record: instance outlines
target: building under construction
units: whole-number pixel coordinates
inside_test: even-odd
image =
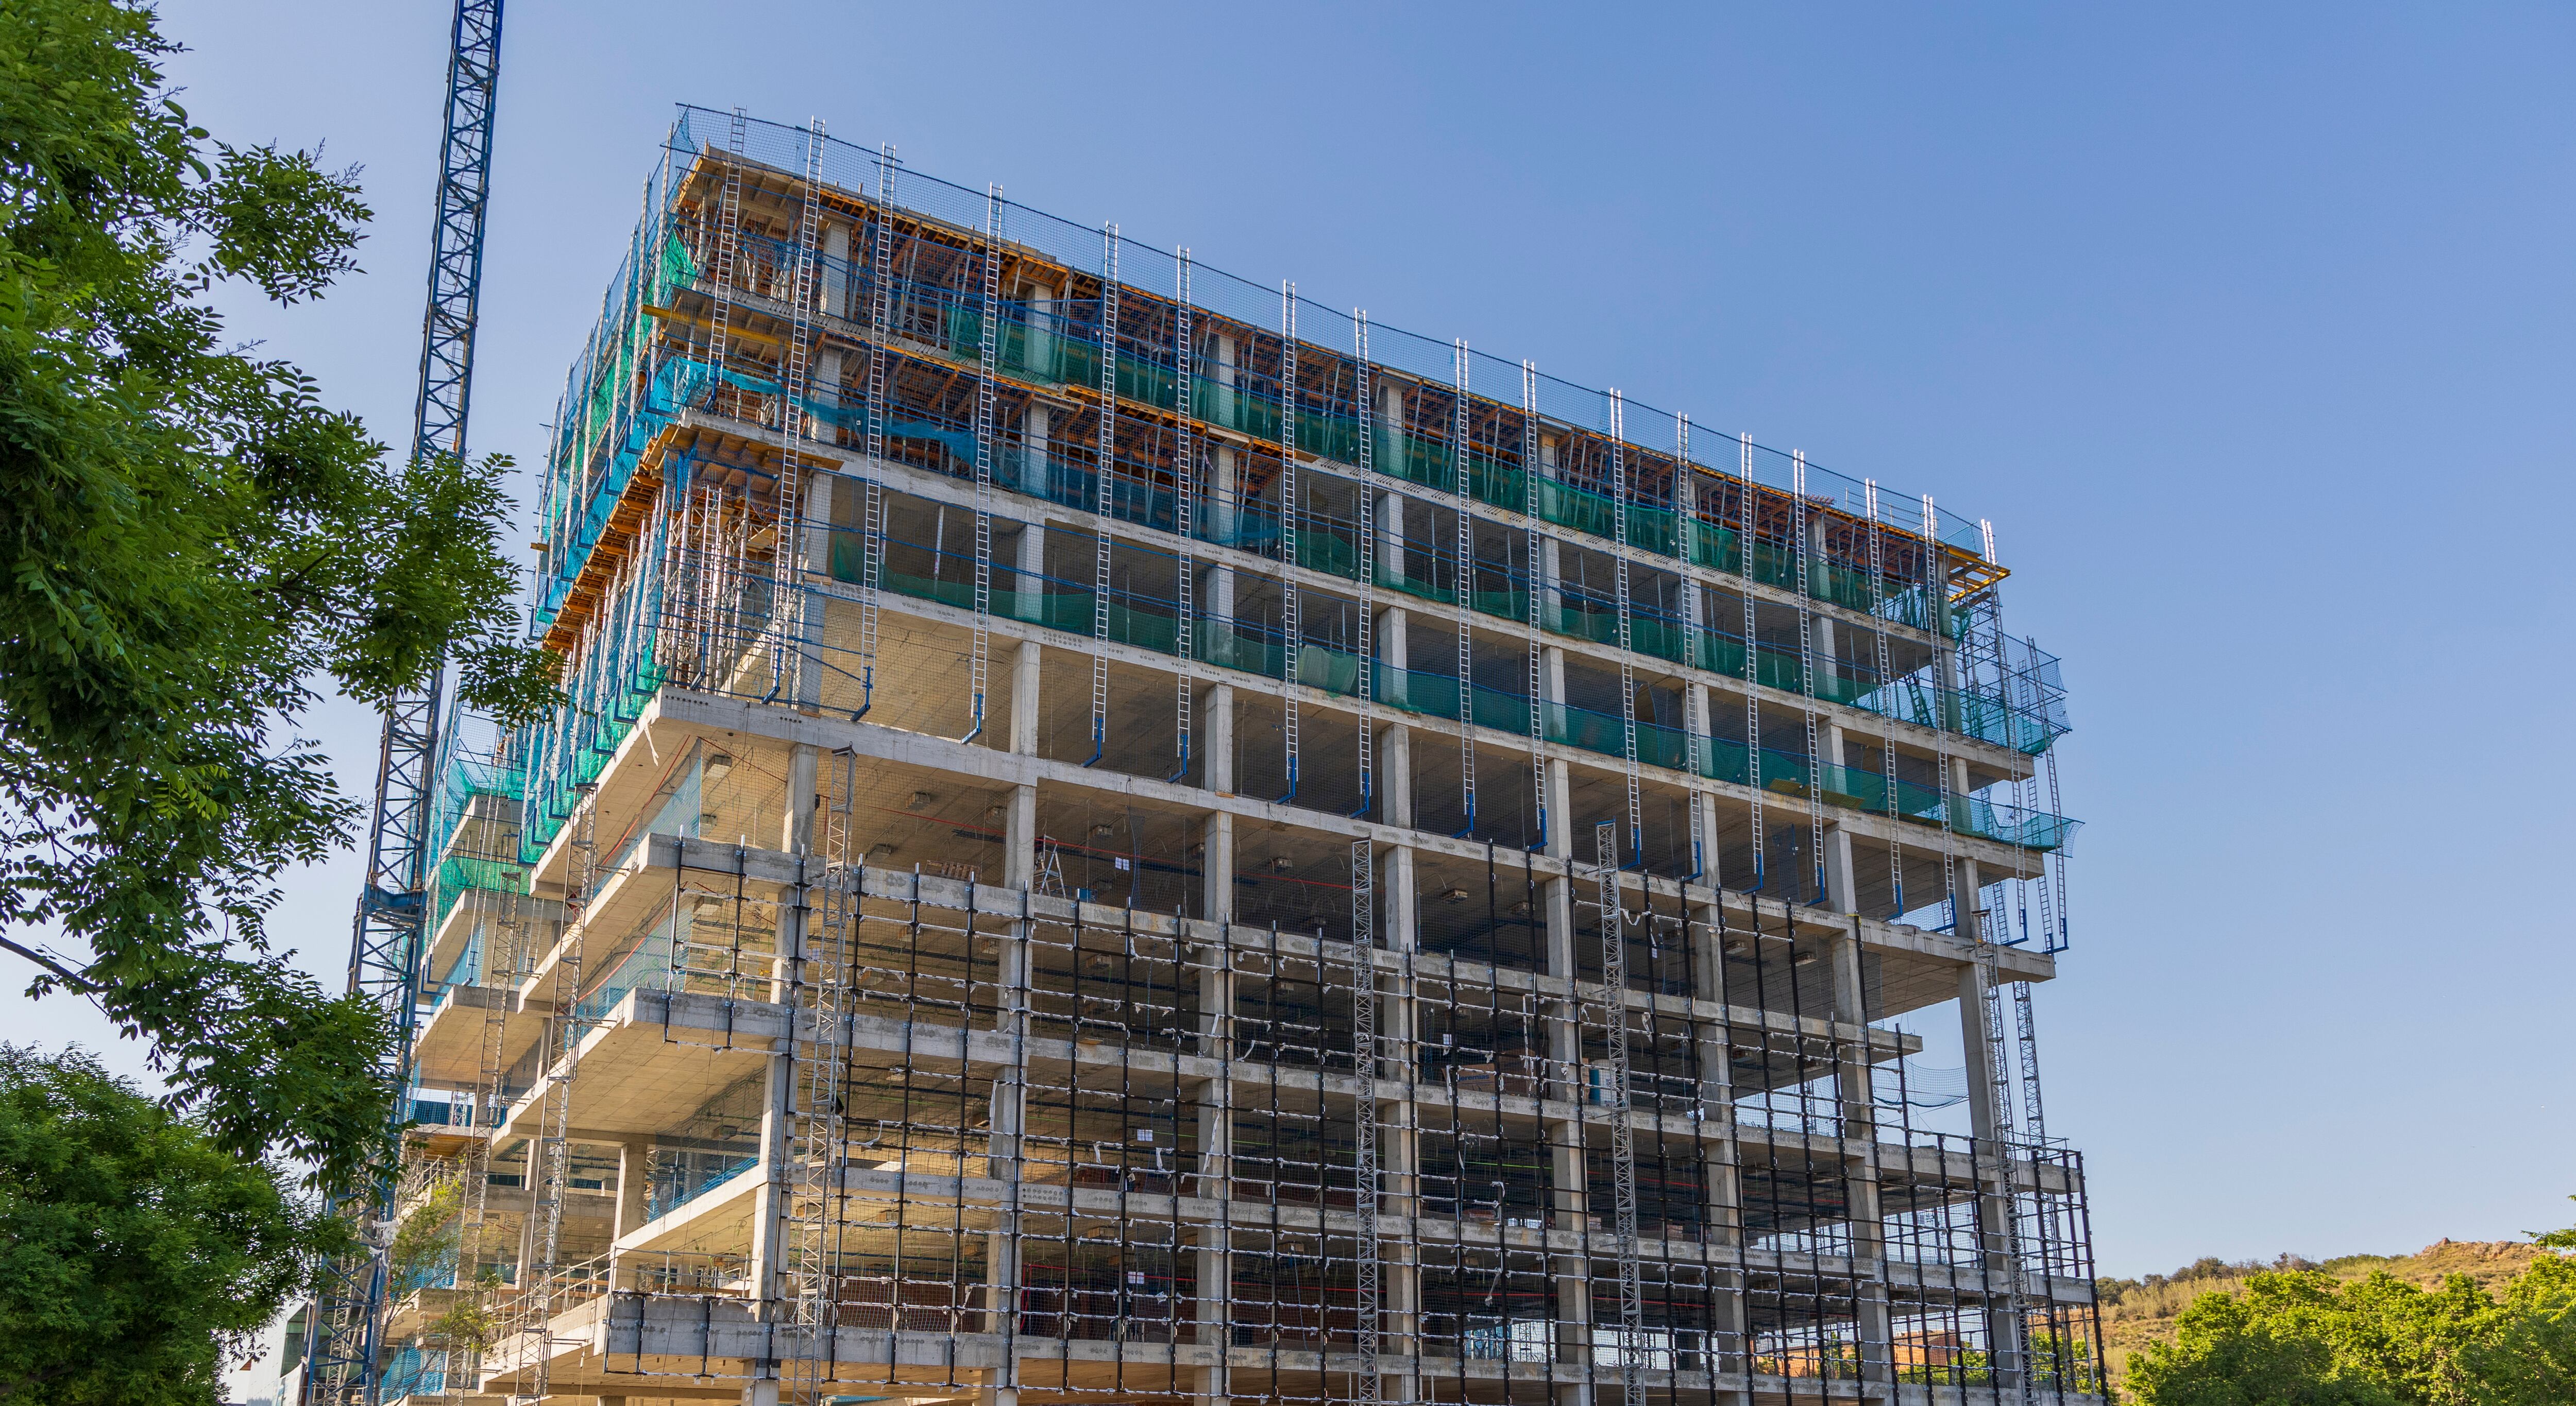
[[[1555,1403],[2096,1400],[2104,1393],[2081,1160],[2042,1126],[2028,994],[2065,944],[2064,842],[2049,748],[2067,726],[2055,660],[2002,630],[1992,530],[1945,509],[1452,342],[1433,342],[905,168],[811,131],[691,109],[675,124],[596,330],[572,371],[543,484],[534,628],[563,661],[564,707],[536,727],[449,726],[436,801],[393,1281],[375,1363],[381,1397],[1207,1406],[1233,1401]]]

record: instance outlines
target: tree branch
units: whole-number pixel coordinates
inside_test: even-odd
[[[62,980],[73,989],[86,994],[94,994],[108,988],[83,974],[67,969],[52,957],[5,938],[0,938],[0,947],[16,953],[44,968]],[[10,1389],[0,1389],[0,1397],[7,1394]]]

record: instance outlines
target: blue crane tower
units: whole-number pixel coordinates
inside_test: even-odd
[[[502,0],[458,0],[454,19],[412,447],[413,456],[464,455],[489,188]],[[406,1084],[415,1028],[429,861],[427,829],[439,732],[443,666],[435,666],[421,686],[400,691],[385,709],[366,855],[365,883],[357,902],[348,989],[368,995],[396,1031],[379,1074],[397,1095]],[[315,1305],[304,1380],[306,1406],[372,1406],[377,1398],[389,1284],[381,1233],[371,1255],[336,1268]],[[377,1228],[390,1210],[392,1184],[389,1178],[341,1209]],[[409,1112],[396,1098],[397,1126]]]

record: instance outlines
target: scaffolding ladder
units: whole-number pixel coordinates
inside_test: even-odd
[[[1737,491],[1746,716],[1746,779],[1751,796],[1749,814],[1753,869],[1751,892],[1761,892],[1767,887],[1767,861],[1761,764],[1758,637],[1754,585],[1757,578],[1755,543],[1758,526],[1754,486],[1753,447],[1749,433],[1739,433],[1740,477]]]
[[[1455,377],[1451,439],[1456,473],[1457,560],[1456,603],[1458,718],[1459,725],[1463,823],[1455,837],[1471,837],[1475,831],[1477,810],[1473,696],[1475,688],[1472,655],[1475,566],[1470,455],[1470,420],[1471,362],[1467,342],[1462,338],[1454,341]]]
[[[531,1215],[541,1218],[533,1263],[525,1274],[523,1318],[538,1340],[537,1361],[524,1398],[541,1401],[549,1395],[553,1337],[551,1332],[565,1205],[570,1186],[571,1104],[587,1024],[580,1005],[585,974],[588,904],[597,881],[596,785],[585,781],[577,789],[572,837],[568,846],[563,953],[554,978],[559,995],[547,1031],[547,1059],[538,1135],[530,1154],[532,1177]]]
[[[804,648],[820,643],[804,639],[805,573],[814,568],[805,551],[809,536],[803,525],[806,463],[797,446],[809,437],[805,407],[810,394],[809,340],[812,336],[815,261],[821,202],[820,166],[824,147],[824,125],[818,116],[809,123],[788,292],[788,335],[780,355],[779,471],[776,502],[778,587],[787,598],[773,612],[777,634],[768,699],[775,702],[781,694],[800,702],[807,672],[820,668],[819,659],[807,659]]]
[[[999,289],[1003,204],[1001,185],[990,184],[988,192],[980,274],[981,331],[974,425],[974,527],[973,640],[970,671],[970,728],[961,741],[974,742],[986,725],[989,672],[991,609],[993,455],[1001,341],[1001,302]]]
[[[1108,651],[1112,584],[1112,523],[1114,518],[1119,300],[1118,266],[1120,234],[1115,223],[1104,226],[1099,308],[1099,395],[1094,529],[1096,537],[1091,708],[1091,724],[1094,753],[1085,766],[1097,764],[1105,753],[1109,681]]]
[[[1535,796],[1536,835],[1528,847],[1543,850],[1548,844],[1549,783],[1546,750],[1546,714],[1551,701],[1546,694],[1544,629],[1548,587],[1544,564],[1545,537],[1541,530],[1543,448],[1538,429],[1539,420],[1537,374],[1533,361],[1522,360],[1522,464],[1524,484],[1528,650],[1528,689],[1531,763]]]
[[[1298,787],[1300,700],[1299,670],[1303,646],[1297,573],[1300,563],[1297,526],[1301,511],[1296,430],[1299,411],[1295,284],[1284,281],[1281,286],[1281,496],[1279,509],[1281,553],[1280,575],[1283,655],[1283,738],[1286,793],[1279,799],[1282,804],[1295,799]]]
[[[1642,869],[1645,860],[1642,830],[1642,797],[1636,701],[1637,687],[1632,631],[1631,564],[1629,559],[1628,488],[1624,447],[1624,396],[1614,388],[1608,392],[1611,509],[1614,520],[1614,598],[1621,685],[1622,751],[1628,845]]]
[[[1374,955],[1376,890],[1373,840],[1361,839],[1350,843],[1353,974],[1353,1060],[1359,1088],[1354,1111],[1356,1253],[1354,1263],[1356,1351],[1360,1363],[1354,1380],[1354,1401],[1376,1403],[1381,1395],[1381,1301],[1378,1247],[1381,1182],[1375,1089],[1378,1066],[1378,1004]]]
[[[468,1115],[477,1134],[472,1140],[466,1166],[466,1198],[460,1216],[457,1274],[457,1288],[479,1294],[485,1239],[494,1226],[489,1195],[494,1149],[493,1135],[503,1109],[501,1087],[506,1070],[503,1059],[510,998],[532,965],[529,935],[533,896],[520,891],[475,890],[477,910],[490,909],[490,924],[477,974],[479,984],[501,998],[486,1006],[478,1051],[478,1071]],[[479,1352],[468,1348],[466,1367],[479,1367]],[[451,1359],[458,1349],[451,1343],[450,1375],[457,1375],[460,1364]],[[475,1372],[468,1370],[462,1379],[475,1380]]]
[[[2055,895],[2053,950],[2060,950],[2071,941],[2071,922],[2066,889],[2066,846],[2062,843],[2048,855],[2050,874],[2049,879]],[[2049,813],[2053,816],[2063,815],[2056,756],[2053,747],[2043,755]]]
[[[1177,553],[1175,630],[1176,682],[1176,768],[1169,780],[1186,782],[1191,762],[1194,694],[1193,650],[1195,629],[1194,602],[1193,502],[1197,487],[1197,447],[1193,432],[1193,329],[1190,249],[1183,247],[1176,251],[1176,406],[1174,476]]]
[[[719,189],[714,235],[713,296],[709,316],[709,363],[719,386],[730,352],[731,326],[740,259],[739,229],[742,173],[747,142],[747,114],[738,106],[732,112],[728,128],[728,146]]]
[[[1706,688],[1688,683],[1684,706],[1687,781],[1685,791],[1692,865],[1684,884],[1707,879],[1714,888],[1717,880],[1710,878],[1711,858],[1702,804],[1702,785],[1712,753],[1707,734]],[[1676,448],[1673,495],[1678,530],[1677,551],[1683,562],[1691,559],[1691,533],[1697,521],[1697,497],[1690,447],[1691,418],[1686,412],[1676,415]],[[1701,662],[1700,637],[1705,624],[1704,598],[1700,584],[1684,572],[1679,575],[1686,607],[1685,656],[1694,663]]]
[[[892,228],[898,163],[893,145],[880,146],[869,269],[871,282],[864,437],[865,471],[862,484],[859,647],[862,697],[853,719],[863,718],[872,706],[875,662],[879,640],[881,575],[884,552],[886,500],[880,477],[885,455],[885,425],[891,408],[887,346],[892,324]]]
[[[845,748],[832,754],[837,774],[827,783],[819,843],[800,859],[804,921],[781,923],[783,936],[793,929],[793,947],[783,942],[778,971],[794,1032],[787,1044],[791,1106],[791,1145],[781,1189],[787,1376],[781,1383],[782,1399],[814,1406],[824,1402],[837,1369],[837,1317],[846,1209],[847,1084],[858,1008],[844,974],[856,966],[864,862],[853,853],[853,809],[857,778],[857,753]]]
[[[1614,1183],[1614,1246],[1618,1264],[1621,1327],[1620,1356],[1623,1406],[1642,1406],[1640,1387],[1644,1343],[1635,1141],[1632,1119],[1626,966],[1626,920],[1619,886],[1620,862],[1614,825],[1605,821],[1595,826],[1603,979],[1608,1016],[1608,1103],[1611,1121]]]
[[[1823,788],[1825,759],[1820,743],[1816,682],[1820,664],[1814,647],[1815,619],[1811,605],[1821,564],[1816,561],[1808,540],[1811,524],[1806,482],[1806,462],[1802,449],[1793,451],[1792,504],[1793,559],[1797,564],[1798,577],[1796,593],[1800,656],[1802,720],[1806,758],[1809,855],[1816,903],[1827,902]]]
[[[2046,1142],[2044,1106],[2041,1094],[2031,983],[2025,980],[2012,983],[2022,1092],[2024,1126],[2031,1141],[2036,1144]]]
[[[1893,687],[1883,597],[1885,577],[1884,536],[1877,481],[1870,479],[1863,481],[1869,552],[1876,688],[1891,691],[1890,705],[1880,708],[1883,779],[1889,815],[1889,860],[1891,887],[1891,919],[1904,914],[1901,821],[1897,787],[1895,735],[1891,713]]]
[[[1374,748],[1372,703],[1374,692],[1374,597],[1377,480],[1373,447],[1381,430],[1373,380],[1369,374],[1368,319],[1366,309],[1355,309],[1352,317],[1354,332],[1354,395],[1360,429],[1357,448],[1357,550],[1358,626],[1356,639],[1357,767],[1361,795],[1352,816],[1367,816],[1374,797]]]
[[[2034,1401],[2035,1389],[2031,1374],[2027,1293],[2013,1153],[2021,1141],[2014,1127],[2011,1065],[2006,1061],[2007,1042],[2000,975],[2000,947],[1980,936],[1974,943],[1974,959],[1982,999],[1994,1138],[1988,1142],[1991,1164],[1989,1175],[1980,1178],[1980,1198],[1986,1202],[1989,1223],[1979,1238],[1989,1242],[1986,1254],[1988,1294],[1993,1294],[1993,1262],[1999,1259],[2003,1265],[2005,1314],[2000,1324],[1989,1314],[1989,1331],[2002,1339],[1990,1345],[1999,1379],[2008,1373],[2022,1402]]]
[[[1943,892],[1950,932],[1961,939],[1979,939],[1983,934],[1962,933],[1960,896],[1957,891],[1957,842],[1955,808],[1961,801],[1954,789],[1954,766],[1949,737],[1960,721],[1960,694],[1954,683],[1958,663],[1948,629],[1951,614],[1947,581],[1939,541],[1937,507],[1931,494],[1920,497],[1923,564],[1922,573],[1932,644],[1932,673],[1935,703],[1932,728],[1936,757],[1936,796],[1940,821]]]

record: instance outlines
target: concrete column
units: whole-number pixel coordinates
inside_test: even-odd
[[[1956,861],[1954,880],[1958,886],[1952,933],[1963,940],[1982,941],[1985,934],[1982,892],[1983,882],[1978,861],[1963,856]]]
[[[1546,764],[1546,800],[1549,816],[1545,853],[1560,860],[1570,858],[1573,853],[1572,819],[1570,805],[1570,766],[1562,757],[1550,757]],[[1551,879],[1549,883],[1564,883],[1564,879]]]
[[[788,653],[793,662],[793,698],[800,709],[810,712],[819,707],[824,671],[821,664],[827,598],[806,580],[807,573],[830,575],[831,529],[836,474],[817,469],[806,471],[805,499],[799,508],[799,568],[789,581],[795,597],[795,639],[789,643]]]
[[[1837,819],[1824,823],[1824,898],[1839,915],[1860,913],[1860,884],[1852,867],[1852,833]],[[1842,791],[1842,724],[1832,718],[1816,718],[1816,748],[1820,751],[1815,764],[1833,768],[1818,776],[1827,791]]]
[[[1046,528],[1042,522],[1034,519],[1025,524],[1020,533],[1014,558],[1011,602],[1007,610],[999,612],[1020,620],[1042,624],[1048,622],[1045,569]]]
[[[1032,783],[1013,786],[1007,805],[1005,827],[1004,888],[1025,889],[1033,886],[1035,880],[1037,831],[1036,788]]]
[[[1838,701],[1831,689],[1837,686],[1840,676],[1837,666],[1837,620],[1817,611],[1810,616],[1814,667],[1816,671],[1815,694],[1826,701]]]
[[[1212,921],[1230,919],[1234,908],[1235,871],[1233,814],[1220,811],[1206,816],[1200,823],[1201,915]]]
[[[1846,1157],[1844,1180],[1855,1274],[1861,1374],[1865,1382],[1893,1382],[1892,1330],[1885,1267],[1885,1237],[1875,1157],[1865,1154]],[[1837,1048],[1837,1085],[1845,1140],[1867,1147],[1875,1146],[1876,1114],[1869,1051],[1863,1044]],[[1829,945],[1834,1021],[1866,1030],[1869,1014],[1857,917],[1848,928],[1835,934]]]
[[[1562,544],[1551,536],[1543,536],[1541,546],[1541,579],[1536,585],[1541,594],[1541,618],[1544,628],[1556,628],[1562,620],[1563,599],[1562,584]]]
[[[847,319],[850,315],[849,307],[851,226],[838,221],[822,222],[820,275],[821,310],[828,316]]]
[[[1055,363],[1055,291],[1043,285],[1034,285],[1030,291],[1025,355],[1029,370],[1040,379],[1051,381],[1060,379]]]
[[[1549,1121],[1546,1130],[1549,1144],[1551,1193],[1551,1229],[1577,1234],[1589,1243],[1588,1171],[1583,1142],[1583,1122],[1579,1119]],[[1550,1256],[1557,1301],[1555,1359],[1558,1363],[1580,1367],[1591,1361],[1590,1255],[1580,1252]],[[1587,1387],[1559,1385],[1558,1402],[1588,1401]]]
[[[1229,1081],[1212,1077],[1197,1084],[1196,1180],[1187,1193],[1219,1203],[1218,1220],[1196,1227],[1196,1294],[1193,1307],[1196,1344],[1220,1350],[1218,1363],[1197,1369],[1193,1395],[1196,1406],[1225,1406],[1231,1385],[1221,1352],[1231,1344],[1232,1105]],[[1236,1001],[1236,978],[1230,963],[1230,946],[1222,941],[1214,950],[1202,949],[1195,958],[1198,981],[1198,1055],[1224,1064],[1232,1060],[1232,1031]],[[1202,872],[1208,887],[1204,907],[1211,920],[1229,920],[1232,912],[1233,835],[1231,814],[1220,812],[1208,817],[1203,828]]]
[[[1402,463],[1405,447],[1403,435],[1404,417],[1401,386],[1380,377],[1377,383],[1379,437],[1376,452],[1376,465],[1379,473],[1395,473]]]
[[[1003,937],[994,975],[999,1007],[993,1028],[1019,1053],[993,1079],[989,1109],[988,1174],[1004,1184],[1003,1201],[994,1210],[986,1251],[987,1277],[984,1332],[1013,1332],[1021,1258],[1017,1184],[1022,1179],[1028,1077],[1024,1060],[1028,1027],[1029,935],[1025,924],[1014,922]],[[1012,863],[1026,876],[1034,841],[1034,787],[1015,787],[1008,844]],[[1014,1404],[1018,1379],[1016,1361],[1006,1361],[986,1377],[985,1400]]]
[[[2022,1327],[2004,1295],[2019,1269],[2009,1252],[2013,1169],[2008,1145],[2001,1139],[2004,1110],[1995,1107],[1994,1062],[2000,1055],[1988,1042],[1984,980],[1974,961],[1959,965],[1959,1006],[1979,1188],[1977,1219],[1983,1253],[1983,1286],[1993,1295],[1986,1312],[1989,1343],[1996,1346],[1996,1375],[1999,1386],[2017,1387],[2022,1365],[2019,1350]],[[1958,863],[1960,888],[1954,933],[1964,935],[1982,931],[1976,862],[1964,859]]]
[[[1732,1258],[1718,1253],[1742,1242],[1739,1158],[1732,1104],[1731,1046],[1728,1027],[1698,1027],[1696,1057],[1703,1139],[1699,1146],[1708,1241],[1712,1260]],[[1728,1269],[1714,1270],[1712,1370],[1723,1373],[1744,1371],[1744,1288],[1739,1276]],[[1714,1002],[1725,997],[1723,915],[1721,902],[1696,904],[1689,932],[1696,998]],[[1720,1399],[1732,1402],[1744,1399],[1733,1393],[1720,1393]]]
[[[1381,1326],[1381,1358],[1395,1369],[1394,1401],[1414,1401],[1420,1390],[1412,1365],[1419,1352],[1419,1308],[1422,1304],[1422,1270],[1410,1235],[1378,1243],[1378,1322]],[[1378,1123],[1378,1209],[1389,1218],[1411,1218],[1419,1209],[1419,1169],[1422,1165],[1422,1132],[1414,1123],[1410,1100],[1372,1101]],[[1405,975],[1412,963],[1393,973],[1372,973],[1378,996],[1378,1073],[1406,1085],[1418,1080],[1419,1008]],[[1378,924],[1382,945],[1396,953],[1417,953],[1422,947],[1413,847],[1392,844],[1378,863],[1378,883],[1385,905]],[[1400,737],[1405,729],[1387,729]]]
[[[1198,1084],[1196,1178],[1190,1194],[1217,1202],[1221,1210],[1215,1222],[1196,1226],[1196,1291],[1193,1316],[1196,1344],[1217,1349],[1218,1363],[1196,1369],[1193,1396],[1196,1406],[1225,1406],[1231,1388],[1223,1354],[1230,1344],[1232,1182],[1231,1177],[1232,1112],[1229,1087],[1224,1079],[1207,1079]],[[1201,991],[1203,1028],[1230,1029],[1233,984],[1230,972],[1203,969]],[[1202,1054],[1221,1059],[1229,1040],[1222,1034],[1202,1037]]]
[[[1385,673],[1378,686],[1378,695],[1383,701],[1400,706],[1406,702],[1409,662],[1409,645],[1407,633],[1407,613],[1400,607],[1389,606],[1380,610],[1373,629],[1376,666]]]
[[[1408,845],[1389,846],[1379,862],[1379,884],[1382,906],[1378,928],[1381,944],[1393,951],[1414,951],[1419,949],[1418,911],[1418,882],[1415,850]]]
[[[1241,493],[1240,474],[1237,452],[1231,445],[1218,444],[1213,451],[1212,478],[1209,495],[1210,527],[1212,540],[1224,545],[1238,545]],[[1228,388],[1219,392],[1230,404],[1232,393]],[[1232,367],[1221,368],[1230,375]]]
[[[1840,820],[1832,820],[1825,825],[1823,863],[1828,903],[1836,912],[1857,913],[1858,905],[1852,836]],[[1820,764],[1833,769],[1822,776],[1827,791],[1837,790],[1842,768],[1846,767],[1844,730],[1839,722],[1820,718],[1819,736]]]
[[[1705,1127],[1732,1127],[1731,1050],[1726,1026],[1697,1024],[1697,1080],[1701,1102],[1700,1119]],[[1727,996],[1723,972],[1722,906],[1718,901],[1694,904],[1688,935],[1694,979],[1694,998],[1716,1003]]]
[[[1408,827],[1415,826],[1412,758],[1410,751],[1410,729],[1402,724],[1388,724],[1377,732],[1377,756],[1379,808],[1378,816],[1383,824]]]
[[[643,1226],[648,1218],[649,1162],[651,1143],[649,1138],[629,1138],[621,1142],[619,1148],[618,1195],[613,1232],[613,1238],[622,1238]]]
[[[1405,578],[1405,554],[1407,537],[1404,519],[1406,499],[1396,492],[1389,491],[1380,496],[1375,515],[1377,573],[1380,584]]]
[[[790,854],[806,854],[812,849],[814,820],[819,798],[819,749],[809,744],[798,744],[791,751],[782,809],[781,849]]]
[[[536,1200],[539,1175],[539,1137],[530,1137],[525,1143],[520,1190],[527,1209],[522,1218],[520,1241],[517,1251],[515,1285],[524,1291],[531,1283],[536,1267],[536,1242],[539,1219],[536,1208]]]
[[[1038,748],[1038,727],[1041,710],[1041,687],[1043,646],[1036,639],[1019,642],[1015,652],[1011,684],[1011,722],[1010,751],[1020,755],[1036,755]]]
[[[1208,687],[1200,696],[1197,709],[1204,738],[1205,787],[1222,797],[1235,794],[1235,768],[1237,741],[1235,687],[1229,683],[1217,683]]]
[[[1022,430],[1022,457],[1019,476],[1020,491],[1034,496],[1047,497],[1050,485],[1051,441],[1051,409],[1045,403],[1033,401],[1024,412]]]
[[[759,1322],[781,1323],[791,1309],[781,1296],[781,1274],[789,1248],[786,1232],[791,1175],[788,1165],[789,1140],[793,1123],[794,1076],[792,1052],[782,1051],[768,1058],[758,1157],[760,1179],[755,1188],[751,1217],[749,1284],[753,1313]],[[766,1355],[752,1358],[743,1399],[748,1406],[775,1406],[779,1398],[778,1359]],[[787,941],[792,909],[782,908],[781,941]]]
[[[1982,979],[1975,961],[1961,962],[1957,972],[1959,1013],[1969,1089],[1969,1102],[1973,1135],[1981,1141],[1999,1137],[2000,1111],[1994,1106],[1992,1052],[1989,1044]],[[1957,890],[1953,934],[1972,943],[1982,928],[1978,866],[1974,860],[1962,859],[1956,862]]]
[[[843,360],[841,349],[827,346],[817,349],[809,372],[806,395],[819,407],[839,408],[841,402]],[[837,421],[810,412],[805,419],[806,432],[812,437],[826,444],[839,444],[839,425]],[[829,521],[830,513],[807,512],[806,517],[813,521]]]
[[[1422,1396],[1419,1382],[1421,1269],[1415,1236],[1397,1234],[1380,1244],[1382,1359],[1391,1370],[1387,1399],[1413,1402]],[[1419,1213],[1420,1129],[1413,1102],[1408,1097],[1379,1104],[1381,1217],[1409,1219]],[[1419,1080],[1419,1007],[1407,967],[1380,975],[1383,1073],[1409,1090]],[[1412,952],[1419,946],[1410,899],[1414,882],[1411,850],[1399,846],[1391,852],[1387,946],[1398,952]]]
[[[1198,584],[1202,615],[1206,623],[1204,637],[1195,643],[1206,663],[1230,667],[1235,664],[1234,631],[1236,604],[1237,574],[1235,568],[1223,563],[1205,567]]]
[[[650,1139],[630,1138],[620,1142],[617,1188],[617,1201],[612,1230],[612,1241],[621,1240],[647,1223],[649,1207],[649,1183]],[[634,1269],[626,1263],[624,1254],[618,1254],[611,1265],[611,1282],[614,1289],[630,1290],[636,1287]],[[472,1266],[460,1266],[460,1273],[471,1273]]]
[[[1710,690],[1706,684],[1692,681],[1685,684],[1686,729],[1693,742],[1692,766],[1695,774],[1706,775],[1713,754],[1708,744],[1712,735]],[[1703,828],[1703,835],[1711,832]]]
[[[753,1314],[760,1322],[777,1323],[790,1311],[781,1294],[780,1276],[789,1248],[786,1232],[792,1174],[788,1164],[795,1109],[794,1047],[785,1043],[767,1061],[757,1156],[759,1174],[751,1211],[748,1288]],[[807,957],[806,892],[801,883],[779,910],[777,952],[771,963],[770,1001],[783,1004],[793,989],[797,965]],[[790,846],[791,850],[810,848],[812,810],[810,800],[800,803],[795,797],[812,795],[818,752],[810,746],[799,746],[791,759],[783,829],[791,835],[801,823],[807,846]],[[779,1365],[774,1357],[754,1357],[743,1399],[750,1406],[777,1406]],[[819,864],[806,863],[807,873],[819,872]]]
[[[1857,914],[1856,878],[1851,835],[1838,820],[1827,824],[1824,829],[1823,867],[1827,902],[1834,912]]]
[[[1215,384],[1207,412],[1209,422],[1229,428],[1242,428],[1236,424],[1236,397],[1238,348],[1234,337],[1218,333],[1214,338],[1214,358],[1210,379]],[[1221,460],[1220,473],[1231,466]],[[1221,451],[1228,459],[1232,451]]]
[[[1021,530],[1014,566],[1014,617],[1039,623],[1045,621],[1045,550],[1046,530],[1042,521],[1034,517]],[[1048,483],[1049,437],[1049,408],[1034,402],[1024,414],[1022,455],[1019,478],[1020,492],[1044,497]]]
[[[1589,1235],[1588,1177],[1580,1112],[1584,1098],[1578,1005],[1571,1000],[1555,1000],[1545,1004],[1548,1071],[1543,1096],[1572,1103],[1579,1111],[1574,1119],[1549,1119],[1545,1128],[1550,1160],[1550,1221],[1552,1228]],[[1589,1255],[1556,1256],[1551,1268],[1557,1293],[1555,1360],[1578,1367],[1590,1361]],[[1547,973],[1571,983],[1578,971],[1571,879],[1557,876],[1545,881]],[[1559,859],[1572,855],[1574,841],[1566,762],[1550,759],[1551,816],[1548,852]],[[1588,1385],[1559,1385],[1558,1402],[1588,1403]]]

